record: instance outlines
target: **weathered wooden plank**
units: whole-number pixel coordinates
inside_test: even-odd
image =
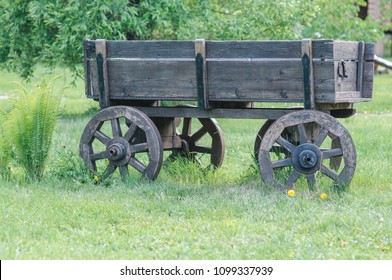
[[[190,58],[194,59],[194,41],[107,41],[108,58]]]
[[[341,59],[350,60],[357,60],[358,54],[358,42],[337,41],[331,40],[313,40],[313,57],[317,59],[328,59],[337,60]]]
[[[196,84],[195,67],[194,62],[158,61],[160,62],[146,61],[132,61],[108,61],[108,70],[109,72],[111,99],[144,99],[149,100],[153,99],[160,100],[197,100]],[[92,62],[91,66],[93,93],[98,92],[96,71],[94,71],[96,64]]]
[[[95,49],[95,40],[93,40],[85,39],[83,43],[84,45],[84,53],[85,59],[95,59],[96,54]]]
[[[216,108],[208,110],[199,110],[198,108],[182,107],[134,107],[151,117],[173,117],[196,118],[221,118],[244,119],[276,119],[288,113],[296,111],[302,110],[302,108],[289,108],[283,109],[261,108],[233,109],[226,109]]]
[[[206,41],[207,58],[301,58],[301,41]]]
[[[248,62],[244,61],[239,62],[237,61],[214,62],[212,61],[207,63],[209,94],[210,100],[221,100],[254,101],[254,100],[263,101],[277,100],[291,102],[303,102],[303,97],[302,66],[300,60],[296,61],[287,60],[289,61],[252,61]]]
[[[365,98],[372,98],[373,93],[373,89],[374,69],[374,63],[372,62],[365,62],[364,65],[364,76],[362,93],[362,97]]]
[[[374,61],[375,45],[372,43],[366,43],[365,45],[365,49],[364,58],[366,61]]]
[[[93,96],[90,90],[90,83],[91,85],[90,76],[90,66],[87,53],[88,53],[88,47],[87,40],[84,40],[83,46],[84,52],[84,73],[85,91],[87,97]]]

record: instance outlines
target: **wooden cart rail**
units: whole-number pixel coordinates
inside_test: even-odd
[[[217,107],[216,102],[303,102],[306,108],[313,108],[318,103],[334,104],[339,103],[352,103],[370,100],[372,96],[373,70],[373,44],[327,40],[265,41],[125,41],[85,40],[86,97],[99,99],[102,107],[110,106],[112,100],[177,100],[198,101],[199,108],[207,109]]]

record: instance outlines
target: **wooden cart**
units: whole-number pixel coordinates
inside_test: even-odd
[[[201,156],[211,166],[220,167],[224,157],[224,142],[222,132],[215,118],[252,119],[267,119],[256,137],[254,150],[262,178],[268,184],[272,184],[279,188],[292,188],[299,183],[314,187],[319,181],[328,180],[335,184],[347,185],[352,178],[356,167],[356,154],[353,141],[347,130],[335,118],[351,117],[355,112],[354,103],[371,100],[372,96],[374,46],[370,43],[307,39],[295,41],[123,41],[88,40],[84,41],[86,96],[99,102],[101,109],[88,123],[81,137],[80,154],[89,169],[100,176],[109,177],[117,168],[123,178],[128,178],[129,172],[138,172],[147,179],[155,180],[161,168],[164,150],[173,151],[167,160],[182,157],[199,161]],[[180,105],[190,101],[194,106]]]

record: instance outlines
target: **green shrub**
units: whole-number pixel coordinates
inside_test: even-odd
[[[58,93],[54,93],[53,80],[49,85],[44,79],[30,91],[21,85],[16,98],[12,99],[12,109],[8,114],[6,118],[5,125],[6,136],[12,148],[16,162],[22,167],[29,178],[35,180],[41,180],[44,172],[47,159],[52,140],[52,136],[60,113],[60,102],[63,89]]]
[[[7,117],[7,113],[4,111],[0,111],[0,177],[4,179],[8,178],[10,173],[9,172],[9,166],[11,150],[11,147],[7,138],[7,136],[6,131],[4,127],[4,123]]]

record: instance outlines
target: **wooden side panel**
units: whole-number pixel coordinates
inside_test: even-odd
[[[197,100],[195,69],[194,61],[133,61],[115,60],[113,61],[108,61],[108,69],[110,84],[110,93],[111,99],[134,99],[157,100]],[[91,61],[91,78],[94,95],[98,94],[98,87],[96,71],[96,63]]]
[[[233,58],[237,59],[248,58],[250,59],[255,58],[274,58],[278,59],[293,58],[301,58],[301,41],[206,41],[207,58]]]
[[[152,58],[156,59],[165,58],[194,58],[194,41],[107,41],[107,48],[108,58]]]
[[[335,41],[333,44],[333,49],[334,59],[353,60],[357,60],[358,58],[358,42],[351,42]]]
[[[364,65],[364,77],[362,93],[362,97],[365,98],[371,99],[373,94],[373,89],[374,69],[374,62],[365,62]]]
[[[370,43],[366,43],[365,46],[364,61],[365,59],[363,73],[364,71],[363,83],[363,87],[362,94],[364,98],[368,98],[368,99],[372,98],[373,92],[374,67],[374,44]]]
[[[338,73],[338,69],[342,75],[343,75],[343,70],[341,62],[337,61],[315,61],[314,64],[315,93],[316,102],[323,103],[334,103],[340,100],[338,98],[346,98],[349,91],[351,97],[356,97],[360,98],[360,92],[357,92],[356,84],[357,78],[357,62],[353,61],[345,61],[344,64],[345,71],[344,72],[344,76],[339,76]]]
[[[210,100],[215,101],[262,101],[303,102],[303,77],[301,60],[284,60],[282,61],[208,61],[207,63],[209,94]]]
[[[329,40],[312,40],[313,50],[313,57],[316,59],[333,59],[356,60],[358,57],[358,42],[337,41]]]

